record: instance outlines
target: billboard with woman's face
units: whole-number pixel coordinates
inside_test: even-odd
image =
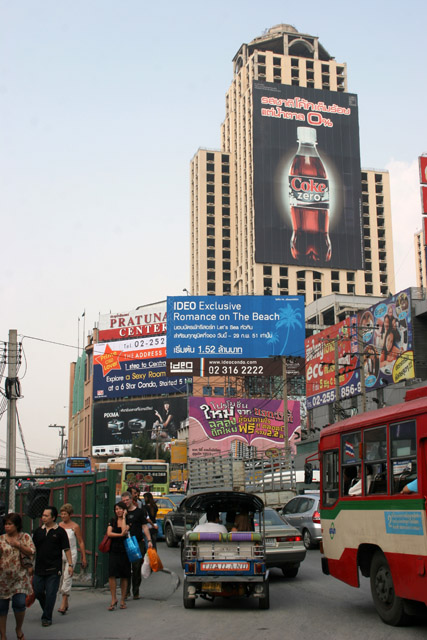
[[[413,333],[411,315],[411,298],[410,289],[407,289],[386,300],[377,304],[358,314],[358,321],[360,337],[363,348],[366,391],[372,390],[415,377],[413,343]]]

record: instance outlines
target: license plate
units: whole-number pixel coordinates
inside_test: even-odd
[[[276,546],[276,540],[274,539],[265,539],[265,543],[266,547],[271,547]]]
[[[222,590],[222,585],[221,583],[213,582],[204,582],[206,583],[202,583],[202,591],[221,592]]]

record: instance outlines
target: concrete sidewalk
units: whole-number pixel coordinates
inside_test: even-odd
[[[60,602],[59,596],[55,607],[52,626],[45,628],[41,626],[41,609],[37,600],[27,611],[23,628],[26,640],[137,640],[147,635],[147,626],[155,630],[155,619],[160,612],[153,614],[158,607],[173,596],[181,581],[175,572],[166,569],[160,572],[154,573],[146,580],[142,580],[140,591],[141,599],[136,601],[131,598],[127,601],[127,610],[107,611],[111,600],[109,589],[73,588],[70,600],[70,608],[65,616],[56,612]],[[7,624],[7,638],[11,639],[16,637],[13,613],[9,613]]]

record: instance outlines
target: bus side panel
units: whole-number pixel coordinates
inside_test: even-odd
[[[346,548],[339,559],[334,559],[328,558],[327,561],[329,573],[332,576],[354,587],[359,587],[359,578],[357,562],[357,549]]]
[[[427,557],[422,556],[394,553],[385,553],[386,558],[392,574],[395,591],[399,597],[424,602],[427,606]]]

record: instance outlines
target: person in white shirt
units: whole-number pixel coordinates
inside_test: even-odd
[[[350,488],[347,495],[353,496],[357,496],[362,494],[362,486],[361,471],[361,467],[359,467],[357,473],[358,478],[356,482]],[[366,465],[367,476],[366,477],[366,494],[368,494],[370,489],[371,484],[373,479],[373,470],[371,465]]]
[[[195,532],[226,533],[228,533],[226,527],[219,523],[219,513],[215,510],[211,509],[207,511],[207,522],[202,524],[197,525],[193,530]]]

